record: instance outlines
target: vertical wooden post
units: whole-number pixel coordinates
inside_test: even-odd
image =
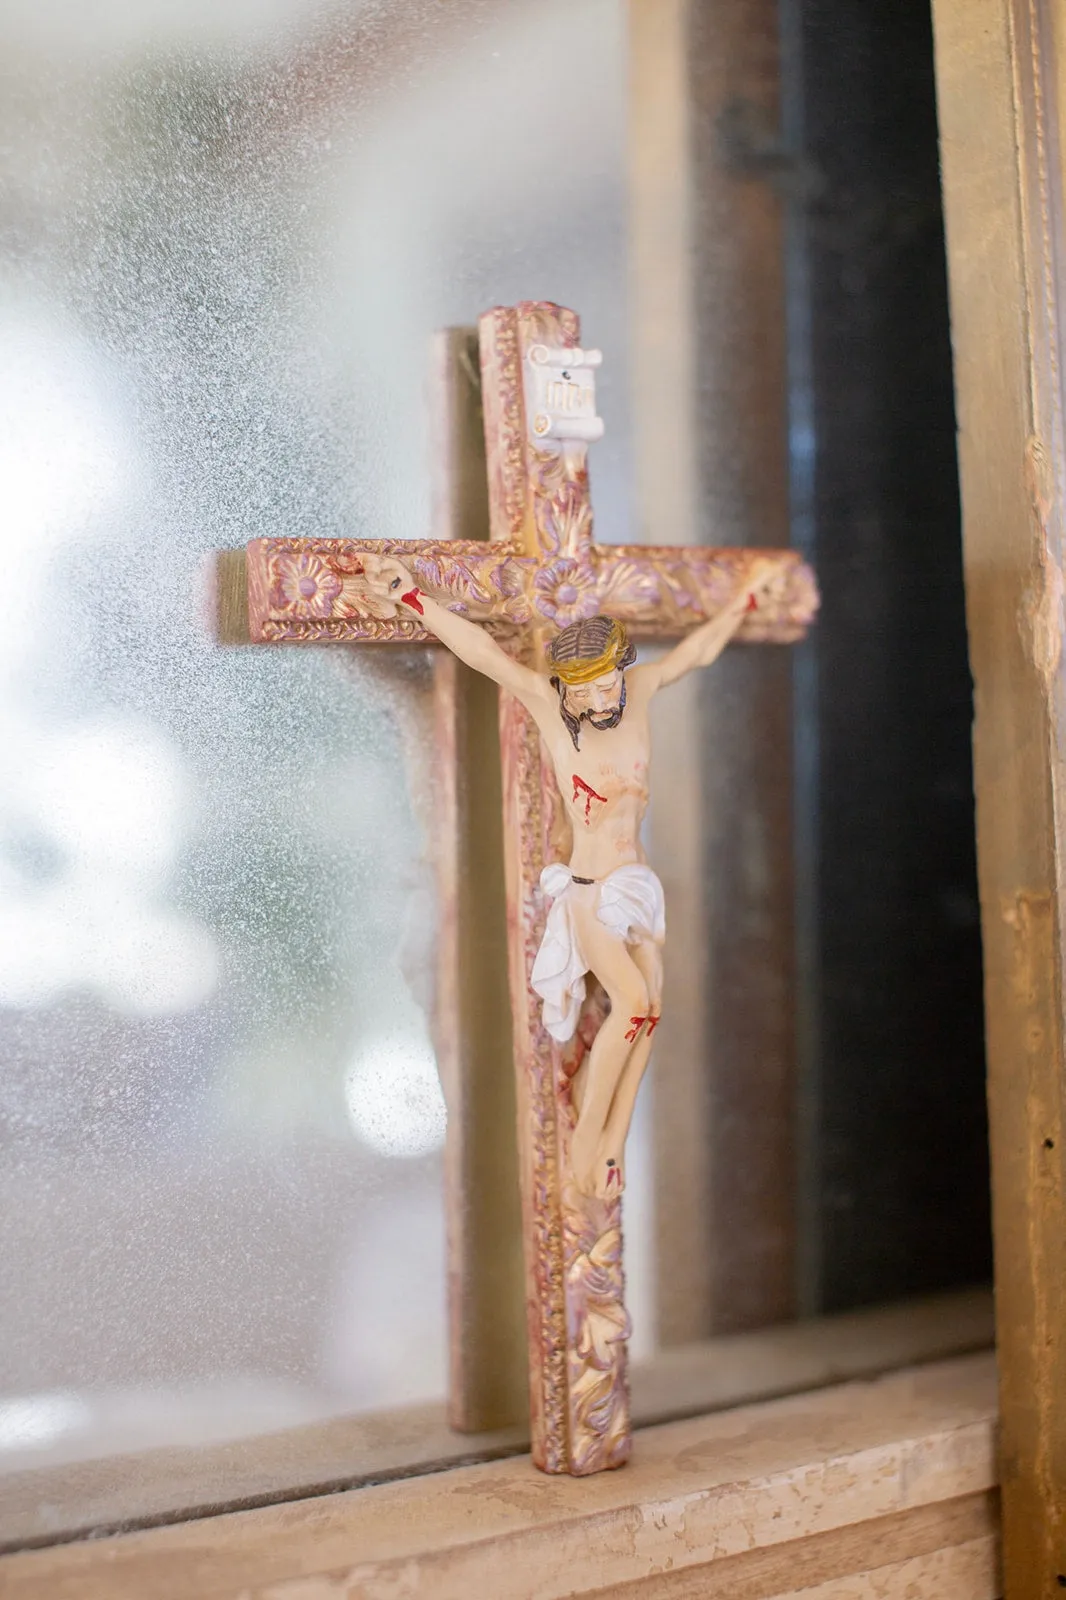
[[[667,889],[671,926],[660,1056],[671,1061],[670,1086],[655,1086],[658,1317],[660,1340],[669,1344],[786,1318],[795,1307],[795,1082],[790,661],[782,652],[729,652],[709,678],[672,689],[657,712],[656,765],[672,775],[669,803],[657,793],[652,818],[655,857]],[[787,416],[783,217],[773,179],[778,141],[777,0],[630,0],[635,425],[641,522],[654,541],[779,546],[788,540]],[[702,1236],[676,1230],[678,1215],[702,1219]]]
[[[1062,663],[1066,470],[1062,408],[1061,322],[1063,307],[1061,93],[1066,56],[1062,11],[1047,0],[934,0],[939,109],[956,383],[968,625],[975,694],[974,739],[978,859],[984,947],[1000,1390],[1005,1579],[1007,1600],[1045,1600],[1066,1590],[1066,1302],[1064,921],[1066,696]]]
[[[506,1045],[510,1032],[497,693],[493,684],[441,650],[433,656],[439,813],[435,829],[440,906],[435,1044],[448,1111],[445,1157],[449,1340],[448,1421],[459,1431],[478,1432],[526,1419],[528,1386],[517,1151],[514,1138],[515,1088]],[[439,541],[490,537],[477,330],[459,327],[438,334],[434,348],[434,496],[432,537]]]
[[[699,450],[696,387],[697,348],[693,211],[696,204],[689,53],[691,0],[630,0],[630,198],[633,414],[638,520],[643,539],[681,545],[701,542]],[[655,1334],[666,1346],[704,1337],[713,1327],[714,1259],[709,1245],[712,1189],[708,1030],[704,820],[700,754],[692,737],[707,693],[707,685],[695,676],[675,685],[657,704],[654,754],[657,770],[670,772],[670,789],[654,796],[649,817],[653,856],[670,911],[665,976],[667,1001],[656,1044],[656,1060],[670,1062],[670,1082],[660,1084],[653,1072],[646,1090],[652,1105],[655,1226]],[[678,1214],[688,1219],[684,1240],[673,1223]]]

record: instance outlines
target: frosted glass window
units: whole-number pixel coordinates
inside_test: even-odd
[[[0,1467],[245,1434],[339,1413],[442,1395],[445,1378],[442,1107],[427,1023],[435,917],[424,827],[432,806],[428,664],[418,653],[221,647],[212,632],[212,553],[265,534],[423,536],[430,527],[431,486],[426,381],[432,332],[523,297],[554,298],[584,310],[590,336],[610,353],[599,392],[609,431],[592,464],[600,538],[631,537],[626,413],[624,9],[619,0],[315,5],[308,0],[108,0],[83,8],[7,0],[0,23],[0,497],[6,601],[0,640],[0,1203],[5,1217],[0,1312]],[[640,1283],[635,1176],[630,1285]]]

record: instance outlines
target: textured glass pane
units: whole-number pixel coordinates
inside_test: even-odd
[[[6,601],[0,648],[0,1003],[4,1241],[0,1351],[0,1465],[234,1434],[442,1393],[445,1369],[441,1103],[427,1025],[435,918],[425,835],[433,794],[427,662],[417,654],[219,646],[211,628],[212,552],[263,534],[425,535],[432,505],[426,372],[432,331],[520,297],[552,297],[585,310],[589,336],[610,352],[599,393],[610,431],[593,464],[601,537],[626,538],[623,5],[612,0],[320,6],[295,0],[109,0],[86,9],[8,0],[0,24],[0,484]],[[639,1169],[630,1210],[633,1290],[639,1294]]]

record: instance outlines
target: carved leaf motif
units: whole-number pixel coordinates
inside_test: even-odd
[[[426,592],[448,604],[450,608],[464,613],[471,605],[477,605],[490,610],[496,597],[490,585],[483,580],[482,576],[460,560],[449,556],[419,556],[412,563],[414,574]]]
[[[601,563],[598,578],[598,610],[624,621],[637,620],[662,603],[662,588],[659,576],[650,562],[641,563],[636,561],[624,559],[611,564]]]
[[[492,586],[497,596],[495,614],[502,617],[509,623],[520,626],[528,624],[533,619],[533,609],[530,597],[530,591],[533,580],[533,565],[528,559],[509,557],[494,567],[492,574]]]
[[[629,1411],[626,1378],[626,1343],[631,1327],[624,1303],[620,1200],[591,1201],[579,1196],[569,1183],[564,1191],[564,1239],[566,1267],[573,1454],[575,1471],[582,1472],[619,1464],[629,1453]]]
[[[549,450],[531,449],[530,475],[535,521],[541,555],[548,557],[559,554],[581,558],[592,541],[592,514],[588,491],[588,475],[584,451],[577,453],[562,449]]]

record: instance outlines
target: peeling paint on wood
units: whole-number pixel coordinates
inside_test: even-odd
[[[1059,340],[1062,263],[1054,218],[1061,203],[1061,135],[1054,91],[1066,68],[1066,14],[1050,0],[934,0],[939,110],[955,364],[969,636],[977,713],[974,738],[978,857],[983,921],[1000,1386],[1005,1578],[1010,1600],[1047,1600],[1066,1580],[1066,1217],[1063,1206],[1063,1070],[1066,1029],[1062,981],[1066,824],[1066,687],[1062,680],[1064,526],[1061,486],[1066,480]]]

